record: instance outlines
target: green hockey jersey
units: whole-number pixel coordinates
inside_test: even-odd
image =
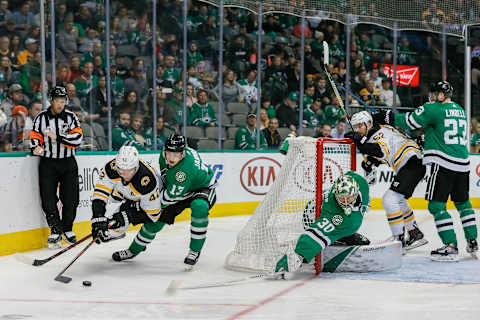
[[[447,169],[459,172],[466,172],[470,171],[470,165],[468,147],[467,130],[468,126],[466,114],[463,109],[457,104],[453,102],[442,103],[438,102],[427,103],[419,107],[412,112],[404,113],[395,115],[395,125],[408,130],[414,130],[423,127],[425,131],[425,139],[423,163],[426,164],[435,163]]]
[[[368,211],[370,206],[369,189],[367,181],[362,176],[352,171],[350,171],[346,174],[352,176],[359,186],[359,196],[350,210],[345,210],[337,203],[333,191],[329,191],[322,204],[320,217],[311,224],[300,237],[295,248],[295,252],[301,255],[309,262],[321,251],[339,239],[349,236],[356,232],[360,227],[362,223],[364,214]],[[309,202],[306,206],[305,213],[312,210],[313,202]]]
[[[247,126],[242,126],[236,131],[235,138],[235,149],[246,150],[256,150],[256,139],[257,131],[256,127],[252,132]],[[260,131],[260,146],[259,150],[267,149],[267,143],[264,135],[262,131]]]
[[[194,191],[204,188],[212,187],[215,185],[216,181],[214,173],[210,166],[204,163],[197,152],[191,148],[187,148],[185,152],[185,156],[177,165],[172,168],[169,167],[165,158],[165,152],[161,152],[159,159],[160,172],[164,186],[164,190],[162,192],[162,207],[166,207],[179,201],[184,200],[193,195]]]
[[[213,123],[216,124],[216,117],[215,112],[213,108],[209,103],[202,105],[198,103],[194,103],[191,110],[189,123],[194,126],[198,126],[203,127],[209,126]]]
[[[124,129],[118,125],[115,125],[112,129],[112,146],[113,150],[118,150],[124,145],[129,145],[134,146],[139,150],[143,150],[145,149],[143,145],[141,144],[136,140],[134,131],[130,128]]]

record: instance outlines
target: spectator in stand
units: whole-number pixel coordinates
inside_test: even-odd
[[[175,124],[175,112],[173,108],[167,103],[167,91],[171,91],[173,89],[167,88],[157,87],[157,116],[162,116],[162,122],[165,126],[169,126]],[[149,110],[151,110],[153,106],[153,100],[152,102],[153,94],[149,98]],[[151,111],[148,112],[151,114]],[[196,97],[195,100],[196,102]]]
[[[124,32],[128,31],[129,28],[133,20],[132,19],[129,15],[126,7],[122,5],[119,6],[116,16],[119,18],[120,31],[121,30]]]
[[[56,6],[55,11],[55,22],[57,25],[60,24],[64,24],[64,21],[67,16],[68,15],[66,2],[61,0],[62,1],[55,1]]]
[[[144,101],[147,97],[148,91],[149,86],[145,77],[145,70],[143,66],[139,65],[135,68],[134,76],[129,78],[125,80],[125,91],[136,91],[138,100]],[[141,110],[144,114],[148,110]]]
[[[246,42],[243,36],[236,36],[231,43],[227,48],[226,55],[226,65],[230,67],[233,70],[241,77],[245,76],[246,73],[249,67],[249,58],[251,51],[252,53],[252,48],[248,47]]]
[[[375,68],[371,70],[369,74],[369,80],[372,80],[374,83],[374,87],[379,90],[381,89],[382,85],[381,85],[383,78],[380,77],[378,68]]]
[[[304,108],[308,107],[308,106],[312,105],[313,102],[315,98],[315,87],[313,83],[307,83],[305,86],[304,93],[304,97],[303,95],[304,101]]]
[[[121,106],[120,110],[125,110],[132,114],[136,113],[140,113],[144,111],[146,109],[145,108],[142,103],[138,98],[138,96],[135,90],[125,90],[125,93],[123,105]]]
[[[257,101],[257,87],[256,74],[257,74],[255,70],[250,70],[247,75],[247,79],[242,79],[237,82],[237,86],[239,87],[239,97],[240,101],[245,103],[249,105],[249,111],[251,111],[252,107]]]
[[[331,138],[340,139],[344,138],[344,136],[346,132],[346,123],[344,119],[340,119],[335,127],[331,130],[331,134],[329,134],[333,137]]]
[[[302,31],[301,18],[300,20],[299,18],[297,23],[293,28],[293,35],[296,37],[300,39],[302,36]],[[309,27],[306,23],[303,29],[304,29],[304,35],[305,39],[308,39],[312,38],[312,32]]]
[[[471,138],[470,151],[472,153],[479,153],[480,149],[480,123],[476,118],[472,118],[472,128],[473,134]]]
[[[91,112],[90,119],[99,122],[106,130],[108,127],[108,114],[107,99],[106,76],[104,75],[98,77],[98,86],[94,88],[90,91],[89,95],[86,101],[85,107]],[[114,102],[111,98],[111,104],[113,110],[115,107]]]
[[[343,111],[340,109],[339,104],[337,97],[334,94],[331,98],[331,104],[327,105],[323,113],[324,114],[323,121],[331,126],[330,127],[336,126],[336,125],[343,115]]]
[[[22,85],[16,83],[9,86],[7,98],[3,101],[0,107],[3,111],[5,114],[9,115],[14,107],[18,105],[27,105],[25,102]]]
[[[298,125],[299,120],[298,119],[298,109],[297,111],[298,94],[295,92],[291,92],[287,97],[283,103],[278,107],[276,112],[280,127],[287,127],[291,130],[295,132]]]
[[[154,144],[153,142],[154,136],[152,128],[147,128],[143,134],[146,140],[146,147],[148,150],[162,150],[165,143],[168,138],[174,131],[171,130],[165,127],[165,125],[163,117],[161,115],[157,117],[156,125],[157,133],[157,147],[156,149],[154,148]]]
[[[26,107],[22,105],[16,105],[12,110],[12,114],[10,119],[5,125],[0,128],[0,140],[4,141],[12,146],[12,151],[25,151],[29,150],[29,145],[26,140],[27,140],[29,136],[29,132],[26,132],[25,127],[26,120],[28,117],[28,111]]]
[[[239,102],[240,98],[239,94],[240,94],[238,86],[235,84],[236,80],[236,74],[231,70],[228,69],[223,72],[223,87],[222,96],[225,109],[224,110],[229,113],[228,107],[229,102]],[[215,92],[218,92],[218,86],[214,88]]]
[[[197,103],[198,99],[195,97],[195,93],[194,88],[192,84],[187,84],[186,105],[190,110],[194,103]]]
[[[192,108],[190,116],[190,123],[195,126],[206,127],[212,127],[216,126],[216,117],[215,112],[212,106],[207,101],[208,93],[204,90],[199,90],[197,93],[197,97],[198,101],[192,105]]]
[[[313,100],[319,99],[323,103],[321,104],[326,105],[330,103],[330,97],[332,94],[330,87],[327,87],[327,81],[325,78],[321,77],[322,78],[319,78],[316,84],[315,91],[315,99]]]
[[[118,106],[122,103],[125,90],[124,83],[124,81],[118,76],[117,71],[117,66],[114,64],[112,64],[110,70],[110,74],[112,97],[112,105]]]
[[[268,127],[269,119],[266,109],[262,108],[260,110],[260,130],[263,130],[267,128]]]
[[[134,132],[130,127],[131,120],[131,116],[129,112],[125,110],[121,110],[119,113],[119,119],[117,124],[113,127],[112,132],[112,150],[118,150],[124,145],[130,145],[135,146],[139,150],[143,150],[143,146],[136,141]]]
[[[7,21],[11,19],[12,15],[11,11],[8,9],[9,5],[9,4],[8,0],[1,0],[0,3],[0,27],[1,27],[5,26]]]
[[[17,30],[18,29],[20,29],[25,31],[29,29],[30,26],[35,24],[35,19],[33,14],[30,10],[30,1],[24,1],[23,3],[17,11],[14,11],[11,18],[15,22]]]
[[[174,126],[178,129],[183,126],[184,118],[184,116],[188,119],[189,119],[189,109],[187,109],[187,114],[184,115],[184,110],[183,99],[183,92],[182,88],[176,87],[173,89],[173,93],[169,100],[168,99],[167,105],[171,107],[172,110],[174,110],[175,117],[173,123],[170,124]]]
[[[172,56],[166,56],[165,59],[165,65],[164,72],[162,78],[164,80],[169,82],[171,87],[176,81],[180,80],[180,73],[181,75],[180,69],[176,68],[175,65],[175,58]]]
[[[200,38],[201,39],[205,39],[210,41],[215,40],[215,38],[217,34],[217,29],[216,25],[215,16],[208,16],[207,21],[203,23],[199,26],[197,31]]]
[[[352,92],[357,93],[355,94],[360,94],[360,91],[367,86],[368,74],[366,70],[362,68],[361,70],[360,68],[358,75],[354,78],[355,80],[352,84]]]
[[[56,70],[56,83],[62,86],[66,86],[70,81],[71,76],[71,72],[70,67],[66,64],[62,64],[59,64]]]
[[[128,44],[128,38],[126,34],[121,28],[120,22],[120,18],[118,16],[114,16],[112,19],[112,23],[110,33],[110,39],[115,46],[117,47],[119,46]]]
[[[12,65],[11,60],[6,56],[2,56],[4,57],[0,57],[0,72],[2,72],[4,76],[4,79],[7,84],[12,82],[15,78],[17,78],[19,73],[18,71],[14,71]]]
[[[273,118],[276,117],[276,110],[275,108],[271,103],[269,99],[266,98],[268,97],[264,97],[262,104],[262,108],[264,108],[267,112],[269,118]]]
[[[15,53],[10,50],[10,40],[8,36],[3,36],[1,37],[0,38],[0,58],[4,57],[5,56],[9,58],[11,60],[16,60],[16,56]]]
[[[289,92],[295,91],[299,91],[300,81],[301,64],[300,61],[296,60],[293,66],[288,68],[287,71],[287,78],[288,88]]]
[[[288,86],[286,70],[283,65],[282,60],[280,56],[275,56],[273,59],[272,66],[268,67],[265,73],[265,83],[264,87],[263,92],[271,97],[271,101],[274,105],[281,102],[287,93],[288,91]],[[283,120],[279,118],[280,126]]]
[[[71,74],[70,77],[69,82],[73,82],[74,81],[81,76],[83,72],[81,68],[81,60],[79,56],[77,55],[75,55],[70,58],[70,70]]]
[[[257,130],[256,125],[257,119],[255,113],[248,113],[246,121],[246,125],[241,127],[236,131],[235,140],[235,149],[244,150],[257,150],[256,143]],[[267,148],[267,143],[264,135],[262,131],[260,131],[260,145],[258,150],[263,150]]]
[[[322,121],[323,120],[322,115],[323,113],[321,108],[322,104],[320,99],[315,99],[313,103],[305,108],[303,118],[303,127],[314,128],[318,127],[319,125]]]
[[[361,90],[360,93],[361,98],[369,105],[372,106],[382,105],[383,103],[380,96],[380,91],[375,88],[374,85],[374,81],[372,80],[367,80],[366,83],[366,87]]]
[[[263,133],[265,137],[267,143],[268,149],[277,149],[281,146],[282,138],[278,130],[279,125],[278,123],[278,119],[276,118],[271,118],[268,123],[268,127],[262,130]]]
[[[272,14],[266,17],[266,22],[263,23],[262,28],[264,32],[267,36],[275,36],[282,33],[282,28],[276,19],[278,17]]]
[[[187,52],[187,65],[192,65],[196,66],[199,61],[203,61],[204,59],[203,55],[198,51],[198,48],[196,42],[191,42],[189,48]]]
[[[72,83],[67,83],[65,87],[67,91],[68,97],[69,95],[69,105],[72,105],[81,106],[82,104],[79,98],[78,98],[75,85]]]
[[[19,83],[21,84],[25,94],[32,96],[37,91],[40,86],[41,82],[41,52],[36,52],[31,60],[25,64],[21,67],[21,71],[19,79]]]
[[[135,115],[134,113],[131,119],[131,123],[130,127],[134,134],[135,139],[144,149],[146,145],[146,141],[145,138],[142,133],[143,131],[144,116],[141,114],[136,113]]]
[[[67,59],[71,59],[72,56],[78,52],[78,47],[83,41],[79,33],[79,28],[74,27],[73,15],[69,14],[66,18],[62,29],[58,33],[58,47],[63,54],[64,54]]]
[[[6,96],[8,88],[6,81],[5,72],[1,71],[0,72],[0,105],[6,98]]]
[[[390,78],[386,78],[381,80],[382,86],[379,92],[381,103],[387,106],[392,107],[393,105],[393,91],[391,88],[391,80]],[[397,92],[396,99],[396,107],[401,107],[401,101],[399,96]]]
[[[77,93],[80,99],[86,98],[91,90],[98,85],[98,77],[95,75],[93,75],[94,67],[92,62],[84,62],[82,69],[83,72],[81,76],[75,79],[73,83],[77,89]]]
[[[341,43],[340,43],[338,34],[334,34],[329,42],[329,44],[330,62],[335,65],[341,60],[345,60],[345,52],[344,48]]]
[[[39,112],[40,113],[43,109],[43,107],[41,101],[33,101],[30,105],[29,111],[28,113],[30,120],[26,122],[31,122],[33,125],[33,120]]]
[[[24,43],[26,48],[26,49],[19,53],[17,57],[17,61],[19,66],[22,66],[32,60],[34,56],[38,49],[38,45],[37,40],[36,40],[32,38],[27,38]]]
[[[4,26],[0,26],[0,36],[5,36],[10,37],[10,40],[13,36],[14,35],[18,35],[16,28],[15,22],[11,19],[13,18],[9,18]]]
[[[93,29],[96,24],[96,22],[86,3],[82,3],[84,4],[81,4],[79,10],[76,14],[75,17],[75,21],[81,25],[86,29]]]
[[[317,127],[317,128],[315,136],[317,138],[332,138],[331,134],[332,128],[330,124],[326,123],[325,123]]]

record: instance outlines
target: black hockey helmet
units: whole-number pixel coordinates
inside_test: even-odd
[[[165,151],[176,152],[182,152],[185,150],[186,146],[186,140],[184,136],[177,134],[174,133],[169,137],[165,143],[164,149]]]
[[[453,95],[453,88],[451,84],[449,82],[445,81],[440,81],[433,84],[432,84],[431,88],[431,92],[442,92],[445,96],[446,97],[452,97]]]
[[[61,86],[57,85],[50,90],[49,95],[50,99],[54,99],[56,97],[64,97],[68,100],[69,97],[68,96],[66,88],[63,86]]]

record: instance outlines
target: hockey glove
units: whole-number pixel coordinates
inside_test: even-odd
[[[292,273],[298,270],[302,265],[304,258],[296,253],[294,252],[289,254],[285,254],[277,263],[275,269],[275,273],[278,273],[278,278],[287,279],[288,279],[292,276],[287,274],[288,273]]]
[[[120,212],[125,212],[127,216],[128,220],[128,222],[132,224],[133,225],[142,224],[151,221],[151,220],[146,213],[140,206],[140,202],[138,201],[125,201],[120,207]],[[128,228],[128,224],[127,222],[127,226]]]
[[[376,179],[377,173],[376,166],[379,164],[375,164],[371,159],[371,157],[367,157],[366,159],[362,161],[361,165],[365,172],[365,177],[369,185],[372,185],[376,183]]]
[[[102,242],[107,242],[111,240],[111,238],[110,234],[108,230],[108,222],[106,217],[96,217],[98,218],[93,218],[91,219],[92,229],[92,235],[93,239],[97,239],[95,243],[99,244]]]
[[[381,110],[377,113],[372,114],[372,118],[373,118],[375,122],[381,125],[385,124],[389,125],[393,125],[394,123],[394,115],[392,111],[391,110],[383,111],[385,110]]]
[[[425,134],[422,134],[418,136],[415,139],[416,143],[423,149],[425,144]]]
[[[356,132],[351,131],[345,134],[345,138],[349,138],[353,140],[356,145],[359,146],[363,145],[368,139],[366,136],[362,136],[362,135]]]
[[[109,222],[111,230],[112,229],[120,229],[124,231],[128,228],[130,223],[129,220],[128,215],[126,211],[120,211],[113,214],[113,215]]]

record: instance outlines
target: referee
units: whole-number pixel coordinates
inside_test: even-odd
[[[69,100],[65,87],[57,86],[51,89],[49,96],[51,105],[48,109],[41,112],[34,119],[33,128],[30,133],[32,154],[40,156],[39,171],[39,183],[42,208],[46,216],[47,223],[50,228],[50,235],[48,239],[48,246],[54,249],[60,247],[62,232],[66,239],[70,244],[76,242],[76,235],[71,231],[76,216],[76,212],[79,201],[78,167],[75,157],[75,149],[80,146],[83,135],[79,121],[73,112],[64,109]],[[61,219],[57,205],[58,200],[57,193],[57,187],[62,206],[62,217]]]

